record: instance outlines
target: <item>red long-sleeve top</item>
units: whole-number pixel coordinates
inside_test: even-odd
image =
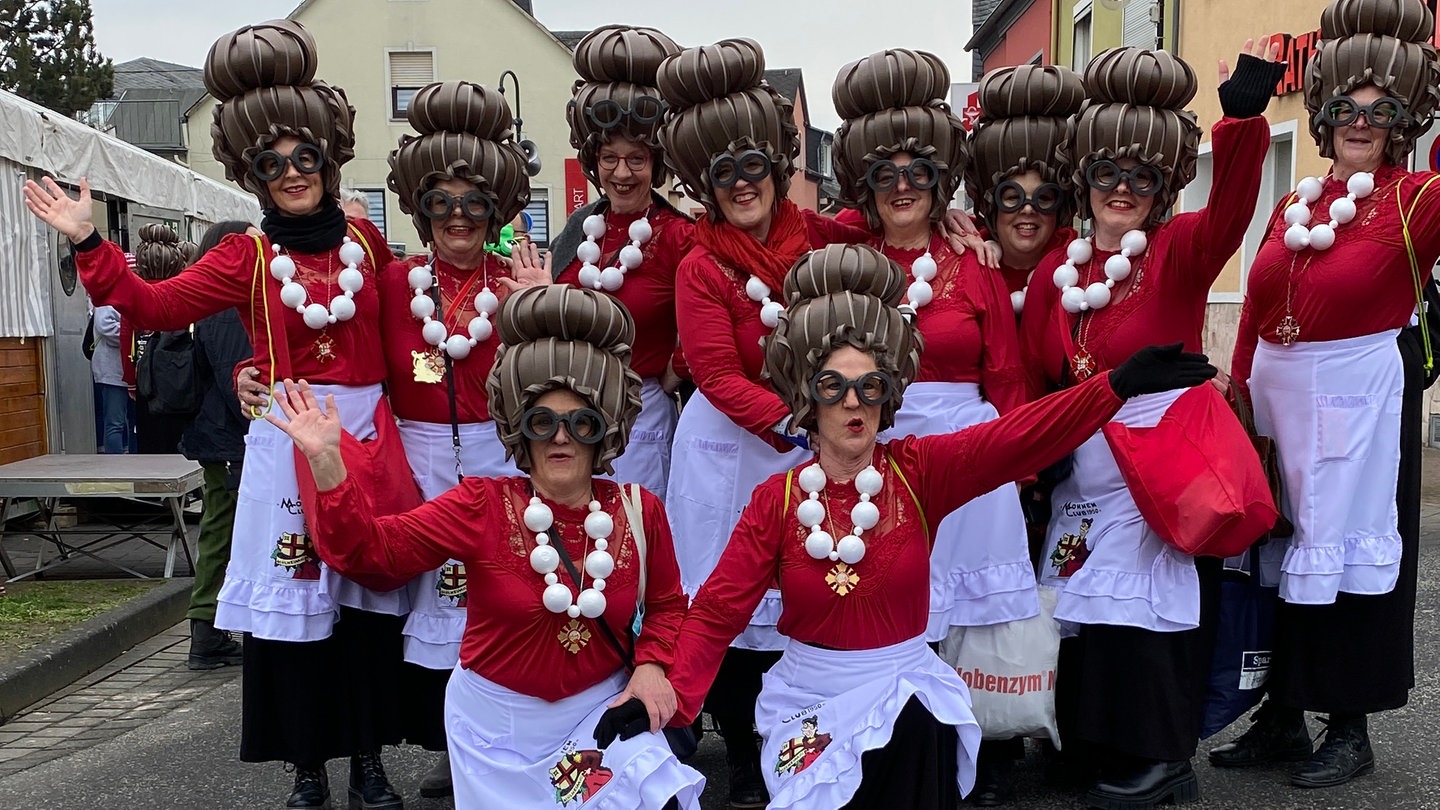
[[[256,238],[246,235],[229,235],[191,266],[172,278],[149,285],[129,270],[120,247],[102,239],[98,247],[76,252],[78,276],[96,304],[112,305],[137,328],[151,330],[177,330],[230,307],[237,307],[256,354],[255,364],[264,379],[303,378],[316,383],[366,385],[383,381],[385,370],[380,342],[377,270],[395,261],[382,234],[367,220],[350,220],[348,234],[368,248],[359,268],[366,278],[363,288],[355,295],[356,313],[351,320],[330,325],[324,332],[332,340],[333,359],[322,361],[314,348],[322,333],[305,325],[301,315],[280,303],[281,282],[270,275],[267,260],[274,255],[268,239],[261,237],[263,253],[257,257]],[[325,304],[341,292],[336,280],[343,269],[338,248],[314,255],[287,252],[299,267],[295,280],[307,289],[309,301]]]
[[[1403,207],[1422,280],[1428,281],[1440,250],[1440,181],[1424,186],[1439,175],[1386,165],[1375,171],[1376,191],[1357,203],[1357,218],[1336,229],[1336,243],[1326,251],[1304,250],[1296,254],[1284,245],[1285,222],[1282,211],[1295,200],[1289,195],[1278,207],[1250,272],[1232,364],[1232,377],[1245,391],[1258,339],[1279,343],[1276,331],[1286,312],[1287,286],[1290,293],[1290,313],[1301,327],[1301,341],[1334,341],[1404,327],[1416,306],[1415,288],[1399,210]],[[1346,184],[1327,177],[1320,199],[1311,208],[1316,223],[1324,219],[1332,201],[1347,193]]]
[[[1141,347],[1181,342],[1187,351],[1200,352],[1208,289],[1238,248],[1254,213],[1269,135],[1268,123],[1262,115],[1244,119],[1223,118],[1212,128],[1214,179],[1206,206],[1199,211],[1180,214],[1148,231],[1148,250],[1134,264],[1129,280],[1116,287],[1129,286],[1124,298],[1097,311],[1084,313],[1084,321],[1060,307],[1060,291],[1050,278],[1067,257],[1064,245],[1042,259],[1029,290],[1021,322],[1021,343],[1034,391],[1052,390],[1069,377],[1063,373],[1080,342],[1095,361],[1097,370],[1113,369]],[[1090,262],[1080,266],[1081,287],[1104,279],[1104,263],[1115,252],[1096,249]]]
[[[409,269],[426,264],[430,257],[418,256],[392,264],[380,278],[380,325],[387,372],[387,387],[393,412],[401,419],[444,424],[451,422],[447,381],[442,377],[435,379],[421,363],[434,355],[421,334],[423,322],[412,315],[409,304],[414,293],[408,282]],[[440,281],[444,319],[449,335],[468,335],[468,324],[475,315],[474,298],[488,282],[491,290],[503,304],[510,291],[496,279],[512,277],[509,268],[487,253],[480,267],[465,271],[436,258],[432,271]],[[485,341],[473,347],[466,359],[452,360],[458,421],[462,424],[489,420],[486,382],[500,343],[497,330]],[[443,356],[438,363],[444,368]]]
[[[678,265],[693,245],[693,224],[668,209],[656,207],[648,213],[653,237],[642,246],[643,262],[637,269],[627,272],[623,286],[611,295],[627,307],[637,324],[631,367],[642,379],[658,378],[663,375],[676,349],[678,332],[676,320],[676,273]],[[601,268],[616,266],[619,250],[629,243],[628,226],[647,212],[623,213],[608,210],[604,213],[607,229],[601,240]],[[576,259],[560,273],[555,281],[579,286],[579,272],[584,263]]]
[[[1010,264],[1002,254],[1000,272],[1007,291],[1011,293],[1023,290],[1033,281],[1032,274],[1037,274],[1040,266],[1030,267],[1018,267]],[[1052,252],[1058,250],[1063,251],[1068,244],[1076,238],[1077,234],[1073,228],[1066,226],[1056,228],[1042,255],[1042,261]],[[991,238],[983,227],[981,231],[982,238]],[[1043,281],[1053,283],[1049,278],[1042,278]]]
[[[685,314],[679,321],[679,333],[686,363],[697,386],[710,402],[736,424],[785,451],[792,447],[771,433],[772,426],[789,415],[789,409],[760,377],[764,357],[760,339],[773,331],[760,321],[760,305],[746,296],[745,285],[750,275],[742,268],[731,267],[698,243],[680,263],[677,274],[677,311]],[[866,243],[870,233],[802,209],[812,250],[828,245]]]
[[[928,249],[937,266],[937,273],[931,284],[934,292],[933,301],[917,310],[916,324],[925,341],[916,382],[955,382],[978,383],[986,400],[1003,414],[1029,400],[1013,309],[1002,275],[980,265],[973,252],[957,256],[941,233],[935,232]],[[907,271],[926,249],[906,249],[883,245],[883,238],[872,243]]]
[[[470,477],[447,492],[404,514],[376,517],[369,494],[349,476],[339,487],[318,493],[310,513],[312,535],[324,560],[346,575],[370,573],[406,578],[437,568],[449,558],[464,562],[470,586],[460,656],[462,666],[513,691],[553,702],[578,693],[611,676],[623,666],[622,659],[594,622],[603,620],[624,644],[635,612],[638,584],[637,547],[616,483],[595,479],[594,495],[615,523],[608,547],[616,566],[604,589],[608,607],[598,621],[581,617],[573,620],[584,641],[576,653],[568,652],[570,616],[550,612],[541,601],[546,582],[530,566],[529,555],[537,542],[522,520],[532,492],[528,477],[487,478]],[[674,659],[674,640],[686,607],[667,520],[658,498],[642,490],[641,514],[645,526],[647,579],[643,627],[634,649],[635,664],[653,663],[669,669]],[[548,503],[556,519],[551,542],[562,542],[579,570],[592,546],[583,529],[587,509]],[[574,594],[578,592],[563,565],[555,572]]]
[[[807,494],[799,489],[798,474],[791,476],[787,505],[786,474],[773,476],[756,489],[712,575],[697,594],[680,630],[674,665],[668,676],[680,702],[674,726],[693,722],[728,645],[746,625],[770,584],[778,579],[784,602],[778,632],[800,642],[842,650],[876,649],[922,635],[928,618],[929,554],[941,519],[973,498],[1038,471],[1081,444],[1117,412],[1122,403],[1110,387],[1107,375],[1098,375],[1082,385],[1023,406],[994,420],[955,433],[877,443],[872,463],[885,480],[877,500],[882,522],[864,534],[866,554],[854,567],[857,586],[842,597],[825,579],[836,563],[811,558],[803,546],[809,530],[800,524],[794,509]],[[853,485],[830,483],[824,494],[832,537],[845,533],[842,523],[859,499]]]

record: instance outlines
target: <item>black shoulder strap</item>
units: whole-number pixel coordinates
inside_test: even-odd
[[[627,671],[634,672],[633,654],[623,645],[601,616],[594,621],[608,641],[620,656]],[[570,557],[563,541],[552,526],[547,532],[551,538],[563,564],[576,584],[577,589],[582,587],[582,581],[580,573]]]
[[[457,480],[463,483],[464,476],[461,458],[462,446],[458,425],[458,412],[453,362],[447,351],[442,349],[440,352],[444,360],[448,402]],[[435,276],[436,282],[429,292],[436,306],[435,317],[444,325],[444,314],[437,274]],[[432,257],[431,268],[432,274],[436,273],[435,262]]]

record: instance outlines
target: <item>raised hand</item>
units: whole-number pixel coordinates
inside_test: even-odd
[[[1131,357],[1109,373],[1109,382],[1115,394],[1123,399],[1149,394],[1195,386],[1213,378],[1218,371],[1203,354],[1184,352],[1181,342],[1164,346],[1151,346],[1136,351]]]
[[[535,243],[527,239],[515,245],[511,257],[507,260],[512,271],[513,278],[500,278],[499,282],[512,292],[528,287],[547,285],[553,283],[552,268],[552,254],[547,251],[542,258]]]
[[[1253,38],[1247,40],[1238,57],[1234,75],[1224,60],[1219,60],[1219,97],[1224,115],[1234,118],[1246,118],[1263,114],[1280,80],[1284,76],[1286,65],[1277,61],[1280,49],[1278,40],[1272,36],[1266,36],[1257,41]]]
[[[292,439],[299,450],[308,458],[320,457],[333,450],[338,454],[342,430],[333,395],[327,395],[322,409],[308,383],[302,379],[298,384],[287,378],[282,383],[275,399],[286,419],[282,419],[273,414],[267,414],[265,418]]]
[[[50,176],[42,177],[42,185],[27,179],[23,188],[25,204],[30,211],[57,231],[68,237],[72,243],[81,243],[95,231],[92,221],[92,198],[87,179],[82,177],[80,181],[78,199],[73,199]]]

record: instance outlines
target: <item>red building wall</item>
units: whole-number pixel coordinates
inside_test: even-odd
[[[1052,24],[1052,3],[1047,0],[1035,0],[1005,34],[1001,44],[984,59],[984,69],[988,71],[997,68],[1029,63],[1039,52],[1042,65],[1051,62]]]

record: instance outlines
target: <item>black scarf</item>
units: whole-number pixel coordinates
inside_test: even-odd
[[[304,254],[320,254],[339,247],[346,233],[347,223],[342,209],[333,201],[312,214],[300,216],[285,215],[276,209],[267,209],[263,214],[261,229],[271,242],[288,250]]]

